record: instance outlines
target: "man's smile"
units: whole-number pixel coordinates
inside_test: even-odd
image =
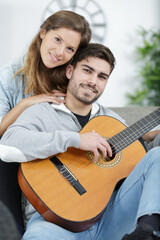
[[[96,87],[94,87],[89,84],[80,84],[80,88],[81,87],[87,91],[87,92],[94,93],[98,93],[98,91],[94,88]]]

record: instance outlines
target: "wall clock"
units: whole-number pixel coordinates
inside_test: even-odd
[[[91,27],[92,31],[92,37],[91,42],[103,43],[105,39],[106,35],[106,29],[107,27],[105,14],[101,8],[95,0],[52,0],[46,7],[45,9],[42,17],[42,21],[43,21],[52,14],[60,10],[70,10],[78,13],[84,16],[89,23]]]

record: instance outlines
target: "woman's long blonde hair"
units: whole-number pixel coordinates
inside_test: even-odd
[[[46,19],[44,23],[41,26],[39,33],[35,37],[32,42],[29,48],[23,68],[17,72],[25,76],[25,94],[29,94],[33,93],[35,95],[43,93],[51,93],[55,90],[59,90],[65,93],[68,84],[68,80],[65,74],[65,70],[68,63],[58,67],[51,69],[46,68],[42,62],[40,52],[40,48],[42,40],[41,41],[40,34],[41,30],[44,29],[48,31],[60,28],[68,28],[75,31],[81,33],[81,39],[80,44],[78,49],[82,48],[87,46],[90,40],[91,36],[91,30],[88,23],[83,16],[71,11],[61,11],[57,12]]]

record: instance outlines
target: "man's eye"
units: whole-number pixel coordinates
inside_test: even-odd
[[[107,80],[107,77],[102,75],[101,75],[98,77],[102,80]]]
[[[84,68],[83,70],[88,73],[92,72],[88,69]]]
[[[57,43],[61,42],[60,38],[56,37],[55,38],[56,42],[59,42]]]

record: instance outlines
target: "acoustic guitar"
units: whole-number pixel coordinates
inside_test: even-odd
[[[81,133],[90,132],[94,130],[106,139],[112,147],[113,154],[112,158],[101,159],[101,153],[97,162],[93,162],[93,155],[92,153],[73,148],[69,148],[66,152],[44,159],[39,159],[25,163],[21,163],[18,173],[18,179],[20,187],[30,202],[43,217],[48,221],[74,232],[79,232],[87,229],[92,226],[95,222],[99,220],[103,213],[117,183],[128,176],[145,154],[145,150],[138,138],[155,127],[160,124],[160,107],[150,114],[128,127],[124,125],[119,121],[111,117],[103,116],[99,116],[92,119],[88,123],[80,132]]]

